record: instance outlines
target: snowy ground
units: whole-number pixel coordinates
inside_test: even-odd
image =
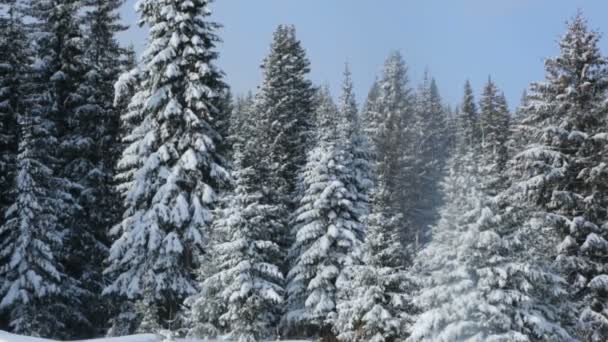
[[[86,341],[93,342],[161,342],[161,340],[158,336],[151,334],[146,334],[142,335],[137,335],[114,338],[109,338],[90,340]],[[36,338],[14,335],[0,330],[0,342],[54,342],[47,339]],[[177,342],[215,342],[208,340],[204,341],[196,340],[179,340],[178,338]],[[284,342],[308,342],[302,340],[300,341],[293,340],[289,341]],[[230,342],[228,341],[222,341],[225,342]]]
[[[107,338],[103,339],[91,340],[97,342],[158,342],[159,340],[157,336],[150,334],[145,335],[138,335],[116,338]],[[0,332],[0,342],[50,342],[50,340],[38,338],[28,337],[15,335],[1,331]]]

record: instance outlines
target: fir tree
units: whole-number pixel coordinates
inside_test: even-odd
[[[459,115],[457,115],[457,146],[461,148],[466,148],[479,145],[481,137],[479,122],[479,116],[474,98],[473,90],[469,81],[465,82],[464,94]],[[459,149],[458,153],[463,154],[467,151]]]
[[[359,208],[360,216],[355,219],[362,221],[369,211],[369,198],[373,185],[373,172],[371,148],[369,141],[364,132],[361,123],[358,112],[352,77],[349,67],[347,64],[345,68],[341,94],[338,106],[339,113],[338,132],[338,136],[342,144],[344,163],[350,168],[351,174],[343,181],[353,188],[351,190],[356,197],[354,206]]]
[[[48,131],[47,137],[41,140],[49,140],[49,150],[42,148],[36,143],[34,153],[37,157],[40,153],[48,154],[44,161],[40,161],[39,167],[48,168],[35,178],[35,183],[43,183],[48,189],[52,189],[48,195],[53,199],[42,201],[40,211],[51,213],[53,217],[49,234],[57,238],[53,256],[61,265],[57,268],[62,271],[60,295],[54,298],[58,325],[64,328],[52,331],[58,336],[67,337],[80,336],[91,328],[91,323],[85,313],[83,301],[87,293],[79,278],[79,264],[75,262],[78,249],[77,243],[82,233],[86,234],[86,228],[79,225],[80,209],[75,197],[81,189],[78,184],[71,181],[66,169],[70,162],[69,148],[80,142],[71,140],[70,128],[76,107],[82,104],[82,97],[78,90],[82,70],[81,37],[76,16],[79,3],[71,0],[26,1],[25,9],[32,18],[28,25],[33,35],[36,58],[32,66],[24,92],[27,103],[26,116],[34,127],[42,126]],[[18,217],[24,213],[20,209],[13,213]]]
[[[288,281],[287,291],[288,301],[284,324],[291,333],[303,332],[316,335],[323,339],[332,339],[332,322],[336,316],[337,294],[336,282],[343,268],[352,263],[352,253],[360,244],[363,237],[363,229],[359,220],[361,208],[354,205],[358,199],[345,179],[349,172],[339,145],[339,117],[338,110],[332,100],[328,90],[323,90],[317,114],[318,125],[317,146],[309,153],[306,168],[302,175],[302,184],[303,194],[293,222],[295,239],[290,252],[291,267],[287,277]]]
[[[547,232],[545,258],[555,257],[558,265],[571,285],[568,299],[574,303],[579,315],[577,327],[580,339],[591,341],[600,341],[608,338],[608,323],[606,311],[606,279],[605,259],[608,249],[606,226],[606,199],[605,122],[605,96],[608,85],[608,71],[606,59],[601,55],[598,44],[600,34],[588,29],[586,21],[580,13],[568,24],[567,31],[559,43],[560,55],[545,62],[546,78],[544,82],[534,83],[531,87],[528,102],[520,128],[527,134],[526,145],[510,162],[508,171],[513,184],[504,196],[512,206],[526,206],[533,216],[529,220],[539,217],[538,229]]]
[[[402,243],[405,252],[403,256],[411,260],[416,242],[411,238],[417,236],[409,223],[409,217],[414,206],[410,193],[416,180],[412,166],[414,155],[413,135],[405,131],[405,125],[414,120],[412,97],[408,82],[407,69],[401,53],[395,52],[390,55],[385,63],[383,74],[377,83],[377,90],[372,89],[371,95],[366,106],[366,125],[365,130],[368,134],[375,159],[374,171],[377,175],[382,174],[388,190],[389,202],[395,214],[402,213],[401,234]]]
[[[212,64],[217,57],[215,46],[219,39],[214,32],[220,26],[209,20],[209,1],[199,0],[176,3],[168,0],[142,0],[137,7],[142,22],[150,26],[150,42],[142,60],[142,66],[125,76],[120,84],[124,85],[125,79],[135,82],[135,91],[130,104],[126,124],[133,128],[125,140],[128,144],[118,165],[121,171],[118,177],[126,209],[122,221],[111,230],[116,237],[111,249],[106,272],[113,280],[104,290],[104,294],[122,296],[134,301],[142,299],[144,286],[148,286],[162,326],[174,319],[183,300],[196,292],[195,269],[201,265],[197,262],[208,236],[217,190],[229,179],[216,150],[222,140],[210,122],[216,113],[213,103],[225,86],[222,80],[222,73]]]
[[[411,232],[408,238],[409,242],[414,245],[414,250],[418,250],[420,246],[428,240],[429,227],[436,219],[436,208],[440,206],[441,198],[439,183],[442,178],[447,155],[447,118],[435,80],[427,72],[416,96],[415,116],[413,120],[403,125],[407,135],[412,137],[414,146],[407,158],[407,163],[411,168],[414,181],[406,196],[412,204],[407,213]]]
[[[23,112],[18,113],[18,121],[20,133],[19,152],[17,159],[17,175],[14,183],[16,198],[6,214],[6,221],[0,228],[0,277],[3,281],[0,287],[0,310],[8,312],[12,331],[19,334],[48,337],[65,338],[70,336],[69,322],[73,322],[78,314],[77,310],[67,304],[66,296],[73,296],[73,282],[66,276],[62,262],[66,231],[61,222],[65,201],[70,199],[70,194],[64,191],[64,180],[54,174],[55,166],[58,162],[55,157],[58,144],[57,131],[49,110],[48,66],[41,59],[24,69],[27,76],[22,85]]]
[[[2,2],[0,18],[0,226],[4,221],[4,214],[15,198],[14,179],[17,171],[16,167],[18,148],[18,130],[17,121],[18,113],[24,109],[22,93],[23,76],[27,69],[28,51],[26,47],[27,38],[20,8],[15,0]]]
[[[265,59],[263,65],[263,82],[256,96],[253,110],[255,117],[256,134],[252,137],[259,163],[267,170],[264,181],[268,186],[266,203],[284,211],[276,214],[283,222],[279,225],[281,231],[276,232],[277,242],[285,252],[288,249],[292,239],[288,226],[290,215],[294,211],[302,190],[298,188],[298,174],[305,164],[307,152],[312,148],[312,134],[314,122],[314,100],[315,90],[307,77],[310,70],[309,62],[293,27],[280,25],[274,33],[269,55]],[[288,265],[286,261],[282,266],[283,272],[287,272]]]
[[[112,180],[116,156],[120,154],[119,137],[119,115],[113,106],[114,89],[113,84],[117,81],[124,52],[116,40],[114,34],[127,29],[119,23],[121,17],[116,13],[123,1],[112,1],[89,0],[82,2],[81,6],[87,6],[83,17],[87,25],[81,39],[80,45],[74,48],[72,62],[68,58],[65,63],[77,65],[70,70],[68,82],[73,94],[67,108],[70,117],[65,126],[63,154],[67,160],[63,173],[67,179],[79,185],[77,200],[81,210],[72,221],[72,228],[68,272],[79,281],[86,292],[80,297],[88,304],[83,310],[95,326],[101,326],[107,319],[100,295],[104,285],[102,279],[103,261],[107,256],[108,246],[107,229],[118,221],[120,208],[118,195],[114,190]],[[85,337],[98,336],[101,331],[84,333]]]
[[[509,137],[509,122],[510,116],[504,95],[500,93],[494,82],[489,78],[480,100],[480,115],[479,119],[481,136],[481,150],[483,157],[480,161],[482,165],[482,172],[491,178],[486,186],[488,188],[497,191],[504,187],[501,176],[504,171],[508,156],[507,141]]]
[[[550,264],[538,248],[538,242],[545,238],[533,225],[520,225],[517,217],[510,208],[501,211],[483,191],[475,147],[469,147],[467,153],[450,159],[450,172],[444,183],[445,203],[441,210],[441,218],[433,229],[433,240],[418,256],[412,273],[420,275],[419,282],[423,289],[416,296],[415,303],[422,311],[412,328],[412,334],[407,341],[571,341],[571,337],[561,325],[561,314],[568,311],[568,305],[560,303],[564,292],[562,278],[551,272]]]
[[[284,293],[283,284],[283,275],[280,268],[283,259],[282,250],[276,242],[275,234],[281,221],[275,216],[279,211],[272,205],[264,204],[264,188],[260,179],[263,171],[256,164],[247,151],[241,152],[237,145],[235,169],[236,187],[233,193],[227,196],[226,202],[214,226],[214,233],[218,238],[212,253],[215,272],[202,283],[203,292],[193,300],[193,315],[206,318],[194,324],[193,331],[195,335],[205,331],[211,316],[204,317],[213,306],[213,302],[222,303],[222,310],[214,313],[219,315],[210,321],[220,322],[217,330],[237,341],[254,341],[272,337],[281,314]]]
[[[314,89],[311,82],[307,78],[310,68],[310,63],[300,42],[296,37],[295,27],[280,25],[274,34],[269,55],[265,59],[263,65],[263,82],[256,97],[255,110],[260,125],[265,125],[266,131],[263,136],[258,138],[260,147],[268,156],[267,164],[271,166],[269,180],[277,190],[279,196],[287,207],[294,208],[289,199],[296,192],[297,174],[306,162],[306,154],[311,148],[311,136],[313,125],[313,105]]]
[[[381,178],[375,191],[372,213],[366,221],[367,227],[365,242],[362,248],[362,264],[349,267],[348,277],[343,277],[338,284],[343,297],[337,308],[338,316],[333,328],[341,341],[371,341],[378,342],[403,340],[408,334],[409,326],[412,322],[410,315],[413,309],[410,296],[413,289],[411,280],[407,277],[400,253],[401,246],[399,235],[399,217],[388,213],[387,190]]]

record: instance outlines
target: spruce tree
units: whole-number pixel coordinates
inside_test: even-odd
[[[342,145],[343,163],[348,167],[351,172],[345,176],[344,182],[353,188],[351,190],[356,197],[355,207],[359,208],[358,211],[360,215],[356,219],[362,222],[369,211],[369,202],[374,180],[371,147],[369,141],[364,132],[359,116],[351,73],[348,65],[346,65],[338,107],[339,114],[338,125],[338,136]]]
[[[366,237],[361,252],[361,262],[348,268],[348,277],[343,277],[338,284],[342,298],[337,309],[338,315],[333,327],[340,341],[372,341],[376,342],[401,340],[407,336],[412,319],[410,315],[413,311],[412,302],[410,297],[413,289],[413,283],[406,274],[401,255],[399,216],[390,213],[387,194],[389,193],[381,177],[375,190],[372,213],[366,220]]]
[[[323,339],[332,339],[332,322],[336,317],[337,293],[336,282],[343,268],[353,262],[353,251],[358,248],[363,238],[363,228],[359,219],[362,215],[360,206],[356,206],[358,199],[353,187],[347,181],[350,171],[340,144],[339,112],[326,88],[320,95],[317,117],[317,145],[308,155],[308,160],[302,175],[302,186],[303,194],[293,222],[293,234],[295,238],[290,251],[291,268],[288,273],[287,300],[287,312],[284,318],[284,325],[292,334],[303,333],[309,336],[316,335]]]
[[[56,175],[61,161],[57,157],[59,148],[58,127],[52,108],[54,92],[53,77],[58,72],[53,68],[56,55],[47,47],[57,41],[48,31],[40,30],[40,49],[35,57],[21,59],[21,65],[15,64],[22,78],[17,88],[20,92],[14,110],[18,120],[19,140],[19,152],[17,156],[17,175],[12,182],[16,197],[6,213],[6,220],[0,228],[0,278],[2,282],[0,289],[0,310],[8,313],[12,332],[26,335],[63,338],[72,337],[73,322],[81,322],[82,317],[72,298],[78,293],[73,280],[64,271],[65,237],[69,232],[63,221],[65,213],[70,211],[71,195],[66,190],[66,180]],[[14,43],[27,42],[18,11],[14,13],[13,32],[22,38]],[[35,14],[46,2],[35,2],[26,8]],[[33,22],[33,29],[42,29],[50,27],[48,22]],[[12,50],[21,53],[25,51]]]
[[[214,226],[215,245],[211,253],[214,272],[203,281],[201,294],[192,299],[193,303],[192,316],[204,319],[193,322],[192,334],[202,338],[216,331],[237,341],[256,341],[274,336],[283,306],[284,286],[283,275],[280,268],[284,257],[282,249],[276,242],[277,238],[275,234],[280,228],[277,207],[265,203],[264,188],[261,178],[264,170],[257,166],[250,146],[244,150],[237,144],[235,151],[235,170],[236,188],[227,196]],[[215,329],[208,328],[210,321],[219,323]],[[216,307],[221,302],[221,310],[210,312],[211,308]]]
[[[464,89],[464,93],[459,115],[456,116],[457,124],[457,147],[464,148],[475,146],[479,144],[481,137],[479,122],[479,116],[474,98],[473,88],[467,79]],[[463,154],[467,151],[459,149],[458,153]]]
[[[269,55],[265,59],[263,65],[263,82],[255,99],[255,112],[260,125],[265,125],[266,131],[263,136],[258,138],[260,147],[268,156],[266,161],[270,167],[269,180],[277,190],[278,199],[291,210],[294,204],[289,201],[295,194],[297,182],[297,174],[306,162],[306,154],[311,148],[311,140],[314,106],[313,100],[315,91],[307,76],[310,71],[310,63],[300,42],[296,37],[295,27],[280,25],[274,33]]]
[[[221,143],[221,138],[211,123],[216,112],[213,103],[225,87],[221,73],[213,64],[218,55],[214,48],[219,39],[214,31],[220,26],[209,20],[209,0],[197,0],[177,3],[169,0],[142,0],[137,7],[142,22],[150,27],[149,45],[142,59],[142,66],[124,77],[135,82],[135,92],[129,106],[126,124],[132,128],[130,134],[124,139],[129,145],[124,151],[118,166],[121,171],[118,177],[125,208],[122,221],[112,229],[116,238],[111,248],[106,273],[113,281],[103,290],[106,295],[122,296],[131,301],[141,300],[145,286],[149,288],[162,327],[175,318],[184,299],[198,291],[194,272],[200,266],[198,261],[208,236],[216,194],[229,177],[216,150]]]
[[[38,210],[51,213],[53,217],[49,234],[57,238],[53,258],[61,264],[56,267],[62,272],[60,296],[55,296],[55,314],[59,316],[57,325],[64,328],[52,331],[58,336],[67,337],[81,336],[91,329],[91,323],[86,315],[83,302],[87,296],[87,290],[83,287],[80,277],[80,261],[76,262],[78,249],[77,242],[87,234],[85,226],[80,225],[81,211],[75,197],[82,188],[70,179],[67,169],[71,160],[69,154],[70,148],[82,142],[73,139],[70,129],[76,108],[83,103],[79,88],[82,72],[82,37],[76,16],[80,3],[70,0],[47,0],[24,2],[26,13],[32,17],[28,22],[28,28],[32,33],[35,59],[28,73],[27,85],[24,86],[24,97],[27,101],[25,114],[33,127],[43,126],[48,133],[42,140],[48,140],[50,151],[35,144],[33,155],[48,154],[45,160],[40,160],[40,165],[47,168],[34,178],[34,182],[45,184],[52,200],[44,200]],[[19,208],[12,213],[15,218],[24,214]]]
[[[107,234],[109,228],[118,221],[120,209],[118,195],[114,189],[112,180],[116,157],[120,154],[119,137],[119,112],[113,107],[114,83],[117,81],[123,59],[124,52],[116,40],[115,34],[126,29],[120,22],[120,17],[117,12],[123,1],[110,1],[88,0],[79,4],[85,8],[84,18],[86,25],[79,39],[83,41],[73,49],[72,63],[67,57],[65,62],[75,65],[68,74],[70,84],[64,88],[71,87],[72,94],[66,109],[70,114],[65,126],[63,155],[66,160],[62,175],[79,186],[76,199],[81,209],[73,219],[67,272],[79,281],[84,291],[80,300],[88,305],[82,309],[95,326],[100,327],[106,322],[106,303],[102,303],[100,294],[104,286],[102,277],[103,261],[107,256],[109,244]],[[99,336],[101,330],[84,332],[84,337]],[[76,11],[72,20],[78,20]]]
[[[512,207],[525,207],[531,212],[528,221],[537,222],[537,229],[546,232],[544,257],[556,260],[559,267],[570,284],[568,300],[574,303],[578,316],[577,329],[580,338],[589,341],[600,341],[608,338],[608,323],[606,312],[606,255],[608,251],[608,236],[604,229],[606,225],[606,205],[605,116],[605,97],[608,86],[608,71],[606,58],[601,55],[598,44],[600,34],[588,28],[586,21],[580,13],[569,22],[567,30],[559,43],[560,53],[557,57],[548,59],[545,64],[546,80],[532,85],[528,97],[529,103],[524,112],[521,128],[528,137],[525,141],[526,145],[509,163],[509,175],[513,184],[504,196]]]
[[[17,2],[13,0],[0,2],[0,47],[0,226],[4,221],[4,214],[15,198],[14,180],[17,171],[16,167],[18,148],[18,130],[17,121],[18,113],[24,109],[22,95],[23,76],[27,69],[28,51],[26,44],[27,38],[21,12]]]
[[[479,119],[481,138],[481,152],[483,156],[480,161],[482,167],[481,172],[485,173],[489,178],[489,184],[486,184],[487,190],[498,191],[505,186],[502,177],[508,157],[508,152],[507,143],[510,131],[509,126],[510,116],[504,95],[500,93],[494,82],[489,78],[484,88],[480,101],[480,114]]]
[[[417,275],[421,289],[414,302],[421,312],[412,328],[412,333],[407,341],[565,341],[573,339],[561,324],[561,315],[571,308],[561,301],[564,295],[563,280],[551,270],[550,263],[542,254],[538,247],[545,236],[532,225],[520,224],[519,217],[511,208],[500,208],[483,190],[483,176],[478,167],[479,157],[476,146],[459,148],[465,152],[450,159],[450,171],[443,184],[445,204],[440,211],[440,219],[433,229],[433,239],[417,257],[412,273]]]
[[[412,167],[414,152],[413,135],[404,128],[414,120],[413,101],[409,84],[406,65],[400,53],[394,51],[386,60],[382,76],[377,82],[377,89],[372,89],[365,110],[366,131],[369,137],[374,157],[374,170],[376,175],[382,174],[388,190],[389,202],[394,209],[401,214],[401,239],[404,251],[403,256],[411,260],[414,252],[416,231],[412,227],[409,220],[414,203],[410,192],[416,181]]]
[[[436,219],[436,209],[441,203],[441,197],[439,183],[442,178],[448,151],[448,137],[447,116],[435,80],[426,72],[422,83],[419,88],[415,98],[415,115],[412,121],[405,123],[404,129],[413,140],[412,144],[415,146],[407,157],[407,165],[411,168],[414,179],[413,187],[408,190],[407,197],[412,204],[408,213],[411,235],[409,239],[417,251],[429,238],[429,227]]]

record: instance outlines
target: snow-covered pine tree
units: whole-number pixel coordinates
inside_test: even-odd
[[[358,342],[367,341],[376,342],[404,340],[407,336],[409,325],[413,322],[410,315],[413,311],[411,296],[413,289],[413,284],[406,274],[401,252],[399,217],[392,212],[387,194],[389,193],[380,175],[374,194],[372,214],[366,220],[367,229],[366,236],[361,252],[361,263],[350,266],[338,282],[341,299],[337,308],[337,318],[333,324],[339,340]]]
[[[306,162],[306,156],[313,144],[311,137],[314,121],[314,103],[315,89],[307,77],[310,70],[310,63],[300,42],[296,36],[295,27],[280,25],[274,33],[269,55],[263,61],[263,81],[255,98],[254,111],[258,134],[253,137],[258,150],[259,162],[265,164],[268,171],[264,181],[269,185],[269,203],[287,211],[278,216],[284,218],[283,232],[279,234],[284,241],[279,242],[282,248],[288,249],[291,239],[287,225],[289,215],[297,207],[298,187],[298,174]]]
[[[508,157],[508,152],[507,143],[509,138],[510,116],[505,97],[500,92],[491,78],[488,78],[481,97],[479,107],[480,108],[479,119],[481,138],[481,153],[483,157],[480,160],[481,171],[484,175],[485,187],[489,194],[495,194],[500,190],[505,188],[505,179],[502,177]]]
[[[78,184],[80,188],[77,199],[81,209],[77,217],[72,220],[71,250],[66,271],[80,282],[85,291],[79,301],[88,303],[83,309],[93,326],[101,328],[107,322],[107,306],[101,302],[100,295],[104,285],[102,280],[103,262],[108,252],[108,229],[120,219],[120,198],[114,189],[112,180],[114,167],[117,157],[120,153],[119,136],[119,112],[113,107],[114,85],[120,75],[124,52],[116,40],[115,34],[127,28],[120,24],[120,17],[117,12],[124,1],[86,0],[79,5],[85,6],[84,21],[86,25],[79,42],[74,42],[77,46],[73,48],[72,57],[66,57],[64,64],[79,64],[66,72],[72,93],[65,110],[70,113],[65,128],[63,143],[63,156],[67,159],[63,174],[71,181]],[[82,337],[99,336],[103,331],[87,328]],[[75,7],[72,20],[77,20],[79,7]]]
[[[435,80],[425,71],[424,79],[415,96],[415,103],[414,118],[409,122],[404,123],[404,130],[408,136],[412,136],[414,147],[407,159],[413,173],[414,181],[411,188],[406,190],[408,199],[412,205],[407,213],[409,220],[409,227],[411,234],[408,239],[414,246],[414,250],[418,250],[422,244],[429,241],[429,226],[436,221],[437,209],[441,203],[441,196],[439,184],[443,176],[448,151],[447,116]]]
[[[220,155],[221,155],[229,160],[233,158],[233,147],[229,138],[230,134],[230,127],[234,110],[234,99],[230,88],[225,88],[215,99],[213,105],[217,112],[216,116],[213,121],[213,125],[216,129],[219,135],[223,137],[221,145],[217,149]]]
[[[317,336],[324,340],[333,338],[332,323],[336,316],[337,294],[336,282],[344,267],[352,263],[353,251],[359,247],[363,238],[363,228],[359,219],[362,215],[360,207],[354,204],[359,200],[353,192],[354,187],[345,182],[351,172],[348,165],[345,165],[339,130],[339,114],[328,90],[324,88],[319,97],[319,106],[317,112],[317,145],[308,155],[308,160],[301,178],[303,194],[293,222],[293,234],[295,238],[290,251],[291,268],[288,273],[287,304],[283,325],[291,335]]]
[[[263,146],[267,151],[274,168],[272,177],[278,178],[276,185],[283,196],[291,196],[296,189],[297,173],[305,164],[306,152],[310,150],[310,139],[313,123],[312,117],[314,110],[314,89],[311,82],[307,78],[310,68],[310,63],[300,42],[296,37],[295,27],[280,25],[275,32],[269,55],[265,58],[263,66],[263,74],[264,80],[256,97],[255,110],[258,117],[268,129]]]
[[[16,165],[18,149],[18,130],[17,121],[18,113],[24,109],[21,89],[28,59],[27,38],[20,8],[15,0],[0,1],[0,225],[4,224],[4,214],[14,201],[15,196],[14,181],[16,174]]]
[[[375,136],[376,119],[378,110],[377,105],[378,105],[379,87],[379,83],[378,79],[375,79],[368,93],[365,101],[361,110],[362,130],[369,139]]]
[[[239,145],[244,146],[254,132],[255,126],[251,121],[254,116],[254,95],[250,92],[244,96],[236,96],[228,128],[228,134],[226,137],[228,146],[235,146]],[[232,162],[235,159],[233,155]]]
[[[210,13],[208,0],[197,0],[178,2],[167,0],[142,0],[136,5],[142,22],[150,27],[149,44],[142,58],[142,66],[123,76],[118,86],[119,90],[128,90],[132,81],[136,91],[131,100],[126,120],[132,131],[124,140],[130,144],[125,150],[118,165],[121,171],[118,177],[126,209],[121,222],[111,230],[117,236],[110,250],[109,265],[105,272],[113,281],[103,290],[106,295],[122,296],[132,301],[141,299],[145,285],[149,287],[159,313],[160,325],[164,326],[176,316],[184,299],[196,292],[195,269],[200,266],[198,260],[208,236],[217,191],[230,176],[220,163],[222,159],[215,150],[221,139],[211,123],[216,111],[213,105],[215,99],[225,88],[221,72],[213,65],[217,55],[215,46],[219,39],[214,32],[220,25],[208,20]]]
[[[60,260],[64,232],[58,223],[58,216],[53,205],[57,202],[53,196],[57,195],[53,188],[57,181],[48,165],[50,161],[45,153],[56,144],[56,140],[49,131],[48,119],[32,110],[27,115],[20,115],[21,138],[18,159],[19,170],[16,181],[17,198],[15,202],[8,210],[5,223],[0,229],[1,265],[0,272],[3,282],[0,288],[0,309],[9,311],[11,330],[15,333],[34,336],[55,337],[62,336],[61,331],[66,328],[62,317],[56,317],[70,310],[57,300],[62,290],[62,282],[65,278]]]
[[[58,149],[57,126],[51,111],[53,88],[50,81],[54,73],[50,63],[54,60],[51,52],[44,49],[44,43],[52,44],[53,38],[44,31],[36,31],[41,49],[30,65],[30,58],[23,59],[20,70],[23,78],[19,88],[21,104],[16,107],[17,111],[19,132],[19,152],[17,158],[17,174],[14,184],[16,198],[6,214],[6,220],[0,228],[0,278],[2,282],[0,289],[0,310],[8,312],[11,330],[16,333],[28,335],[61,338],[71,337],[72,324],[82,319],[78,308],[72,306],[73,302],[69,296],[75,296],[74,282],[64,272],[62,261],[64,257],[65,237],[69,229],[62,224],[62,219],[72,199],[65,186],[65,180],[54,173],[60,161],[56,158]],[[30,5],[43,5],[37,2]],[[38,21],[33,26],[38,27]]]
[[[414,153],[413,134],[404,130],[406,124],[414,120],[413,107],[413,101],[409,84],[406,65],[400,52],[392,52],[385,63],[383,73],[377,83],[377,89],[372,89],[365,110],[365,119],[366,125],[364,129],[370,140],[375,159],[374,167],[376,174],[382,174],[391,199],[389,201],[394,208],[399,208],[402,214],[401,231],[402,244],[409,252],[404,255],[411,259],[415,247],[411,237],[417,235],[410,228],[409,217],[414,206],[410,192],[416,180],[413,173],[413,168],[407,166],[413,162]]]
[[[51,150],[35,151],[36,156],[39,152],[48,154],[44,167],[48,168],[37,182],[44,182],[52,191],[53,201],[45,200],[41,211],[53,212],[54,218],[52,229],[62,241],[56,241],[59,247],[54,253],[65,275],[61,280],[61,295],[54,298],[58,324],[64,328],[53,331],[60,337],[78,337],[92,326],[84,313],[83,302],[85,291],[82,286],[74,266],[76,247],[74,242],[79,238],[82,227],[77,225],[80,209],[74,196],[80,190],[79,186],[70,180],[65,171],[69,161],[66,151],[70,144],[69,135],[69,127],[75,108],[82,102],[78,87],[81,76],[81,48],[82,38],[76,16],[80,4],[73,0],[23,1],[24,9],[31,18],[27,21],[33,40],[31,44],[35,49],[36,58],[32,66],[24,93],[27,100],[27,116],[33,120],[42,120],[37,125],[47,125]],[[54,206],[47,209],[43,206]],[[60,308],[65,311],[60,313]],[[35,148],[40,149],[37,144]]]
[[[456,117],[457,123],[456,145],[461,149],[456,152],[463,155],[467,152],[466,148],[478,145],[481,139],[481,136],[479,122],[479,117],[472,87],[468,79],[465,84],[463,98],[459,113]]]
[[[234,340],[244,342],[255,341],[275,337],[277,325],[283,309],[284,287],[284,280],[281,268],[284,257],[282,248],[276,243],[277,239],[276,232],[282,229],[276,206],[265,203],[265,187],[262,179],[265,171],[257,163],[255,152],[251,145],[243,149],[239,143],[235,148],[235,168],[234,177],[236,181],[234,192],[228,195],[213,227],[214,233],[214,246],[211,252],[214,274],[206,276],[201,285],[202,292],[190,300],[192,304],[192,321],[191,334],[200,337],[218,334],[225,335]]]
[[[608,252],[608,231],[606,208],[607,175],[606,164],[606,91],[608,87],[608,70],[606,58],[601,55],[599,48],[599,33],[589,29],[583,15],[579,12],[568,24],[567,31],[560,40],[560,55],[545,62],[546,78],[544,82],[534,83],[531,87],[523,121],[520,126],[528,136],[525,148],[512,159],[509,166],[509,174],[513,184],[505,196],[511,206],[527,206],[535,217],[540,217],[537,229],[547,232],[548,237],[542,240],[551,245],[546,247],[545,257],[554,258],[571,286],[568,299],[574,303],[580,316],[578,320],[578,332],[580,339],[588,341],[602,341],[608,339],[608,289],[606,264]]]
[[[89,161],[96,167],[87,174],[93,178],[92,183],[93,194],[86,193],[89,200],[83,206],[87,210],[90,206],[90,201],[95,200],[99,212],[103,212],[103,218],[90,212],[86,213],[95,227],[103,226],[104,230],[119,220],[120,212],[119,199],[112,186],[113,171],[122,150],[120,142],[120,112],[118,107],[114,105],[115,90],[114,86],[125,69],[134,67],[134,51],[121,47],[117,40],[116,35],[126,30],[127,26],[121,24],[121,18],[118,10],[124,4],[125,0],[86,0],[82,2],[87,9],[84,19],[87,25],[85,55],[87,67],[84,84],[89,105],[79,107],[78,112],[93,112],[83,116],[87,119],[98,118],[96,131],[92,127],[87,135],[95,138],[95,147]]]
[[[537,244],[545,237],[530,224],[522,227],[508,209],[503,214],[483,191],[476,145],[458,148],[467,152],[450,158],[450,171],[443,184],[445,203],[440,212],[440,219],[433,229],[433,239],[417,257],[412,274],[417,274],[421,290],[413,301],[422,312],[417,318],[408,341],[567,341],[572,338],[565,329],[561,327],[560,314],[567,311],[568,307],[559,303],[564,295],[563,282],[559,276],[551,272],[550,265],[537,248]]]
[[[338,105],[339,114],[338,131],[338,137],[341,143],[343,163],[349,168],[352,174],[345,175],[344,183],[352,187],[351,190],[355,196],[356,200],[353,204],[358,208],[359,217],[354,218],[362,223],[369,210],[369,202],[374,180],[371,149],[370,143],[362,130],[361,121],[359,117],[351,72],[347,64],[344,73],[344,77],[342,85],[342,90]]]

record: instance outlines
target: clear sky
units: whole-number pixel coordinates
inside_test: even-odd
[[[507,96],[512,107],[518,103],[522,92],[530,82],[544,78],[543,59],[557,54],[557,42],[565,28],[565,22],[580,8],[589,20],[591,27],[608,34],[608,1],[604,0],[217,0],[212,4],[213,18],[225,26],[219,33],[224,41],[219,50],[221,54],[218,64],[227,73],[227,80],[236,95],[255,89],[262,79],[259,65],[268,51],[272,33],[278,24],[294,24],[312,63],[312,80],[319,84],[328,83],[337,95],[345,61],[350,63],[359,99],[363,100],[389,52],[396,49],[402,52],[410,68],[410,77],[414,83],[418,83],[426,67],[437,80],[441,92],[446,102],[454,105],[461,101],[464,81],[470,78],[477,95],[490,74]],[[132,42],[140,52],[145,43],[146,32],[136,26],[135,0],[128,0],[122,12],[124,21],[131,24],[131,29],[120,36],[124,43]],[[608,55],[608,36],[601,43],[602,50]]]

